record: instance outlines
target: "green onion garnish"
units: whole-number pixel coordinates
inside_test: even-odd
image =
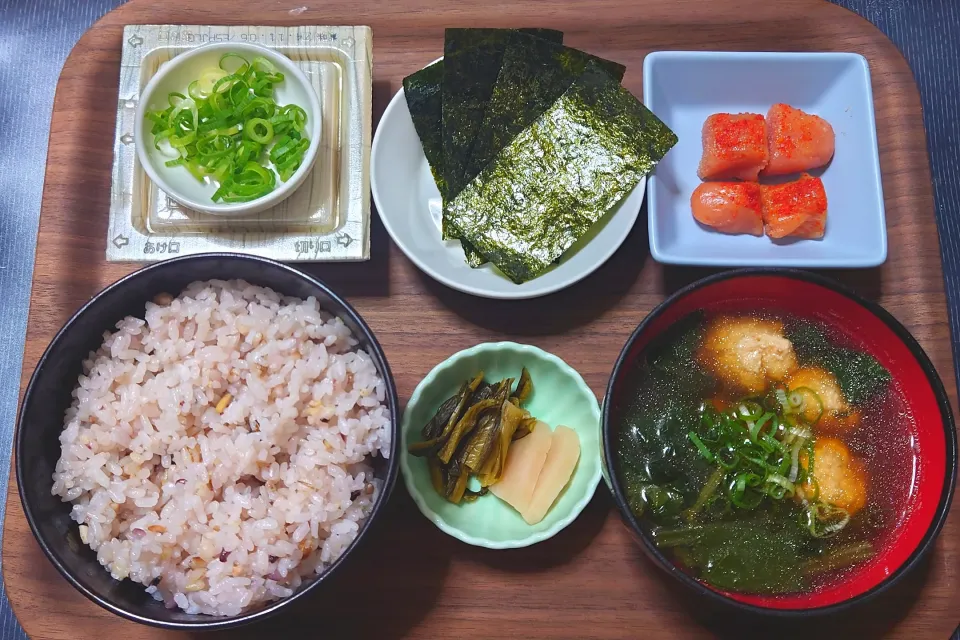
[[[709,461],[713,461],[715,458],[714,454],[708,449],[700,438],[692,431],[687,434],[689,438],[697,448],[700,454]]]
[[[772,402],[762,403],[753,398],[743,399],[728,411],[717,411],[710,402],[701,406],[699,418],[687,435],[699,456],[715,468],[704,490],[707,496],[698,499],[697,508],[687,511],[688,519],[693,518],[709,499],[724,498],[735,508],[746,510],[757,509],[766,499],[778,501],[796,497],[804,506],[805,525],[814,537],[832,536],[847,525],[850,513],[819,501],[819,488],[813,475],[813,444],[815,439],[811,424],[804,416],[819,419],[822,408],[821,399],[809,388],[800,388],[789,393],[781,388],[777,388]],[[804,412],[812,401],[818,410],[814,412]]]
[[[809,399],[814,402],[817,408],[816,418],[810,420],[810,424],[816,424],[822,416],[824,409],[824,405],[822,400],[814,390],[808,387],[798,387],[791,393],[790,404],[793,405],[795,396],[800,398],[795,407],[806,409],[806,403]]]
[[[834,535],[844,528],[851,518],[849,512],[842,508],[823,502],[809,502],[804,516],[806,520],[805,524],[813,537],[824,538]]]
[[[733,480],[730,485],[730,495],[732,503],[739,508],[748,509],[755,509],[761,502],[763,498],[763,493],[754,489],[763,484],[763,479],[760,475],[753,473],[740,473]]]
[[[220,184],[212,198],[213,202],[233,203],[246,202],[262,197],[275,189],[277,177],[285,183],[300,167],[311,142],[304,135],[307,113],[297,105],[278,106],[273,98],[273,87],[285,78],[267,58],[257,57],[250,61],[235,53],[229,53],[220,58],[218,69],[208,71],[188,86],[186,95],[174,92],[168,96],[169,108],[146,113],[157,149],[175,157],[164,164],[169,167],[182,166],[200,181],[214,180]]]

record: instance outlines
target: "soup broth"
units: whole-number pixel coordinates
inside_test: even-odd
[[[873,558],[903,519],[913,481],[912,419],[904,399],[883,365],[843,336],[824,324],[776,313],[742,315],[697,313],[689,315],[648,346],[624,382],[617,448],[619,476],[631,509],[660,550],[691,575],[723,591],[769,595],[806,593],[828,586]]]

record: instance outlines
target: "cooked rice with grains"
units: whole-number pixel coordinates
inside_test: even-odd
[[[191,283],[176,299],[164,294],[146,305],[145,320],[128,316],[117,324],[117,331],[105,333],[103,345],[86,360],[65,421],[52,492],[72,504],[72,518],[79,523],[81,540],[97,552],[99,561],[118,581],[127,578],[142,584],[155,599],[188,612],[230,616],[267,601],[292,595],[306,577],[323,572],[352,543],[382,490],[369,458],[390,455],[391,424],[385,387],[370,356],[360,349],[343,321],[323,311],[315,299],[299,300],[240,280]]]

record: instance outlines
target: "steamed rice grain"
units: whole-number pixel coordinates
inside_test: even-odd
[[[297,300],[242,281],[195,282],[176,298],[161,296],[146,306],[145,319],[126,317],[104,336],[104,344],[86,360],[60,438],[63,453],[56,467],[52,492],[70,503],[82,540],[97,552],[99,561],[118,581],[127,578],[142,584],[155,599],[188,612],[228,616],[267,601],[290,596],[306,577],[323,572],[354,540],[381,491],[369,458],[390,455],[391,426],[384,385],[369,355],[360,349],[343,321],[323,311],[315,299]]]

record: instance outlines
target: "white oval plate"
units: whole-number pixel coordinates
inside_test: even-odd
[[[371,183],[375,206],[390,236],[411,261],[436,280],[454,289],[482,297],[506,299],[532,298],[552,293],[576,283],[596,270],[619,248],[636,221],[643,200],[646,178],[642,180],[620,204],[595,225],[593,229],[562,257],[560,263],[533,280],[517,285],[501,274],[489,264],[475,269],[467,265],[459,241],[443,241],[440,233],[441,199],[418,138],[401,88],[391,100],[380,121],[372,144]]]

